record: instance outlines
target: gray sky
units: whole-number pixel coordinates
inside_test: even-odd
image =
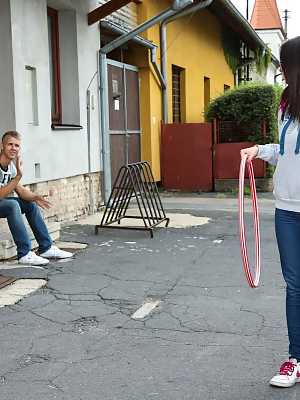
[[[277,0],[277,3],[281,17],[283,16],[283,12],[286,8],[290,11],[289,15],[288,26],[288,37],[291,38],[296,36],[300,36],[300,0]],[[238,8],[240,12],[244,15],[246,14],[246,8],[247,0],[231,0],[234,5]],[[249,0],[250,17],[251,16],[254,3],[254,0]]]

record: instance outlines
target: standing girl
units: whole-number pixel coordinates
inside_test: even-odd
[[[251,160],[256,157],[275,165],[276,169],[273,177],[274,185],[274,193],[276,201],[275,220],[275,229],[283,276],[286,283],[286,312],[289,342],[289,358],[281,366],[278,373],[270,380],[270,384],[279,387],[289,387],[300,381],[300,36],[287,41],[282,45],[280,55],[281,68],[285,78],[287,85],[282,95],[279,111],[279,144],[269,144],[255,146],[241,150],[241,156],[247,155],[248,159]]]

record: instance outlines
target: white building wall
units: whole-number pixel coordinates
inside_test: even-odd
[[[283,44],[284,38],[282,32],[278,29],[276,30],[256,30],[257,33],[260,37],[268,46],[271,50],[273,55],[279,60],[280,56],[280,49],[282,42]]]
[[[273,55],[278,61],[280,58],[280,47],[283,42],[284,38],[281,30],[277,29],[278,30],[256,30],[257,33],[267,46],[271,49]],[[254,82],[266,82],[270,84],[275,84],[275,77],[279,72],[279,70],[273,62],[269,65],[268,69],[264,75],[257,74],[255,67],[253,67],[251,73],[251,77]],[[279,77],[277,77],[276,80],[277,83],[282,83],[282,79]]]
[[[255,66],[255,65],[251,67],[250,74],[253,82],[259,82],[263,83],[274,84],[275,82],[275,75],[278,74],[278,70],[275,64],[273,63],[271,63],[268,68],[266,72],[262,75],[257,73]],[[280,83],[280,79],[277,79],[277,83]]]
[[[1,74],[0,83],[0,88],[7,87],[6,92],[9,100],[5,107],[1,106],[0,117],[0,124],[1,132],[16,128],[23,136],[22,154],[24,163],[24,172],[23,183],[34,183],[78,175],[88,172],[87,134],[86,95],[87,87],[98,68],[97,57],[97,52],[99,48],[99,32],[98,23],[88,27],[87,20],[87,13],[99,5],[99,1],[73,0],[28,0],[24,1],[16,0],[10,0],[12,46],[12,57],[3,62],[1,57],[0,70]],[[72,54],[77,46],[78,56],[73,65],[69,59],[65,61],[69,66],[71,76],[77,73],[78,99],[70,98],[70,103],[76,101],[78,105],[78,117],[76,121],[62,121],[66,123],[77,123],[83,126],[82,130],[55,131],[51,129],[51,114],[47,14],[47,5],[60,10],[75,11],[76,35],[76,43],[71,42]],[[90,86],[92,98],[91,123],[91,159],[92,171],[100,171],[100,136],[97,79],[97,75]],[[36,74],[37,109],[37,125],[29,124],[26,103],[25,66],[34,67]],[[5,45],[2,41],[2,29],[8,37],[9,30],[9,9],[7,6],[5,15],[0,11],[0,20],[1,46]],[[35,163],[40,163],[40,178],[35,177]],[[67,46],[66,38],[60,36],[62,47]],[[1,10],[8,4],[9,0],[1,0]],[[0,48],[2,54],[9,55],[9,49]],[[11,87],[14,82],[14,107]],[[74,88],[67,88],[68,82],[66,88],[71,93]],[[15,125],[13,116],[15,112]],[[3,89],[0,95],[3,96]],[[6,24],[2,24],[2,19]]]
[[[11,27],[10,12],[10,4],[9,0],[2,0],[0,3],[0,56],[0,105],[1,103],[0,112],[0,125],[1,131],[14,130],[16,124],[15,120],[14,97],[13,68]]]

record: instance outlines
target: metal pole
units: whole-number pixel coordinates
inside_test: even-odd
[[[153,66],[159,80],[162,88],[164,88],[166,87],[166,83],[163,77],[163,75],[157,64],[156,59],[156,48],[152,48],[151,51],[151,62]]]
[[[208,7],[214,0],[208,0],[198,3],[193,6],[186,8],[188,9],[181,10],[175,14],[170,17],[166,17],[162,22],[160,27],[161,59],[161,70],[163,78],[166,84],[166,86],[162,88],[162,98],[163,106],[162,104],[163,114],[163,119],[164,123],[168,123],[168,102],[167,79],[167,32],[166,25],[171,22],[181,17],[183,17],[200,10]]]
[[[147,21],[143,23],[133,30],[125,34],[109,43],[105,46],[100,49],[101,53],[105,53],[106,54],[121,46],[129,41],[134,38],[138,34],[143,32],[154,25],[166,18],[173,15],[175,13],[173,9],[169,8],[156,16]]]
[[[91,171],[91,127],[90,129],[91,121],[91,98],[90,87],[93,81],[98,74],[98,70],[97,70],[91,79],[87,88],[86,95],[87,118],[87,137],[88,159],[88,168],[89,190],[89,214],[92,214],[94,211],[94,201],[92,184]]]
[[[168,102],[167,81],[167,34],[166,23],[164,20],[160,26],[160,33],[161,55],[161,71],[163,79],[164,79],[165,85],[162,89],[162,103],[163,119],[164,123],[168,124]]]
[[[102,48],[101,47],[101,52],[106,53],[106,54],[121,46],[126,43],[137,35],[143,32],[154,25],[171,16],[175,14],[180,10],[189,9],[192,4],[193,4],[193,0],[174,0],[172,6],[154,17],[138,26],[133,30],[112,41]]]
[[[165,84],[160,69],[159,69],[156,61],[157,45],[154,44],[138,36],[137,36],[132,39],[132,40],[137,43],[151,50],[151,62],[153,66],[161,85],[164,86]],[[111,29],[115,32],[121,35],[125,34],[123,33],[128,33],[126,30],[111,22],[108,23],[107,21],[101,21],[101,27],[105,27],[109,29]]]
[[[284,24],[285,28],[284,26],[285,39],[287,39],[288,35],[288,20],[289,16],[288,15],[289,12],[286,8],[284,11]]]
[[[106,204],[108,200],[111,192],[111,169],[110,146],[110,142],[108,120],[109,111],[108,106],[108,84],[107,67],[107,63],[106,54],[103,54],[100,50],[99,64],[100,62],[100,98],[101,120],[102,146],[103,163],[104,177],[104,200]]]
[[[125,143],[126,143],[125,147],[126,151],[125,158],[126,165],[128,165],[129,161],[128,156],[128,152],[130,137],[128,133],[128,116],[127,97],[127,91],[126,70],[124,66],[123,67],[123,75],[124,95],[124,103],[125,123]]]
[[[92,188],[91,169],[91,148],[90,141],[91,143],[90,126],[90,110],[91,106],[90,95],[90,91],[88,88],[87,93],[87,135],[88,155],[88,169],[89,189],[89,214],[93,214],[94,210],[93,192]]]

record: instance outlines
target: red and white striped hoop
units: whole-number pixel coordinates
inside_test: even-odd
[[[241,254],[243,266],[246,278],[248,283],[251,288],[256,288],[259,284],[261,264],[260,257],[260,240],[259,217],[258,210],[256,189],[254,175],[253,166],[251,161],[247,160],[247,156],[243,156],[241,160],[240,166],[239,181],[239,214],[240,236],[240,240]],[[255,248],[255,276],[253,277],[250,267],[249,262],[245,229],[244,214],[244,189],[245,173],[245,169],[246,163],[248,171],[252,202],[253,218],[254,226]]]

